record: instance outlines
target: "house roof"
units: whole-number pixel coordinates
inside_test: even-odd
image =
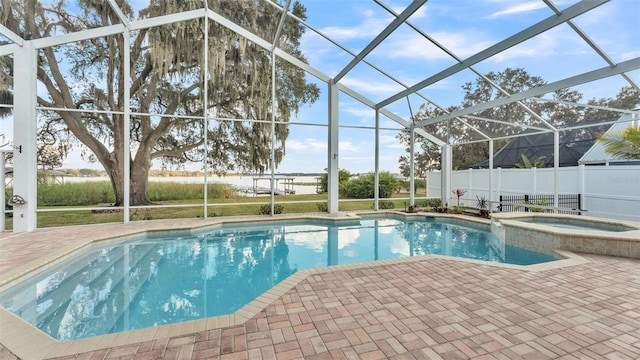
[[[544,133],[514,138],[494,155],[493,163],[495,168],[512,168],[516,167],[523,162],[522,155],[526,156],[533,164],[539,158],[544,157],[545,167],[554,167],[554,132]],[[580,160],[596,143],[597,135],[605,131],[610,127],[609,122],[616,121],[616,117],[594,121],[585,122],[585,127],[576,128],[569,130],[560,132],[559,147],[559,166],[563,167],[570,166],[577,166]],[[474,168],[489,168],[489,159],[474,166]],[[600,125],[586,127],[588,125],[592,125],[595,123],[605,123]]]
[[[611,162],[622,163],[640,163],[640,159],[634,160],[625,160],[617,159],[605,152],[605,148],[600,142],[595,142],[591,148],[578,160],[578,164],[607,164]],[[619,122],[612,125],[605,133],[620,132],[631,126],[640,127],[640,119],[631,114],[623,115],[620,120],[625,122]]]

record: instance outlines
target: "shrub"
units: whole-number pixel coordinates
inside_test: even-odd
[[[432,208],[439,207],[442,205],[442,202],[440,198],[429,198],[424,201],[424,207],[428,207]]]
[[[394,203],[391,201],[379,201],[379,209],[394,209],[395,207]]]
[[[479,210],[479,215],[483,217],[489,217],[490,212],[489,211],[489,203],[487,199],[483,196],[479,198],[476,194],[477,202],[476,206]]]
[[[341,184],[340,185],[340,194],[345,197],[362,199],[369,198],[374,198],[375,173],[370,173],[354,179],[351,179]],[[399,187],[399,180],[390,173],[388,172],[381,172],[379,175],[379,197],[384,198],[389,198]]]
[[[153,218],[150,209],[135,209],[130,215],[130,221],[147,220],[152,220]]]
[[[349,180],[352,176],[352,175],[349,171],[341,169],[339,169],[338,176],[338,183],[339,185]],[[325,193],[328,191],[328,174],[326,173],[322,175],[320,179],[320,183],[321,191]]]
[[[270,215],[271,213],[271,206],[270,204],[267,204],[260,206],[258,214],[261,215]],[[274,214],[280,214],[284,211],[284,206],[280,204],[275,204],[274,207]]]
[[[426,188],[426,181],[423,179],[414,178],[414,191],[416,191],[420,188]],[[409,190],[410,186],[410,181],[408,180],[400,180],[400,186],[405,189]]]
[[[325,202],[321,203],[316,203],[316,206],[320,212],[328,212],[328,207],[327,203],[323,203]]]

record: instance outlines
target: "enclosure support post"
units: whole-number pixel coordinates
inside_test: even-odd
[[[14,82],[14,146],[13,157],[14,169],[13,194],[21,196],[24,200],[24,204],[13,206],[13,232],[30,232],[35,230],[37,226],[37,161],[36,150],[37,116],[36,110],[37,102],[37,83],[36,79],[37,69],[37,52],[30,41],[25,41],[23,46],[18,48],[14,54],[14,74],[19,74],[24,78]]]
[[[559,187],[559,131],[555,130],[554,133],[554,213],[558,213]]]
[[[276,100],[276,63],[276,57],[273,51],[271,53],[271,137],[270,160],[270,213],[272,217],[275,213],[275,198],[276,184],[274,183],[275,173],[275,143],[276,139],[275,132],[275,124]]]
[[[413,206],[415,205],[415,196],[414,192],[415,184],[415,169],[414,160],[415,152],[414,148],[415,144],[415,130],[413,125],[410,130],[410,184],[409,182],[410,205]],[[426,187],[426,180],[425,185]]]
[[[209,46],[208,36],[209,30],[209,16],[204,16],[204,45],[203,54],[204,70],[202,70],[203,92],[203,149],[204,153],[203,166],[204,176],[203,180],[204,184],[204,192],[203,197],[204,203],[203,216],[204,220],[208,218],[208,139],[208,94],[209,68],[208,64],[209,60],[208,58]],[[209,5],[205,2],[205,8]]]
[[[379,139],[379,111],[377,108],[375,111],[375,142],[374,159],[375,165],[374,163],[375,168],[374,183],[374,210],[377,211],[379,210],[379,150],[379,144],[380,146]]]
[[[339,168],[338,153],[339,155],[339,110],[338,106],[339,102],[339,94],[338,85],[330,81],[328,88],[328,113],[329,117],[328,122],[328,146],[327,175],[328,173],[327,186],[328,197],[327,212],[333,214],[338,213],[339,206],[338,202]]]
[[[494,153],[494,144],[493,140],[489,140],[489,177],[488,181],[489,193],[489,210],[491,211],[493,207],[494,194],[493,183],[493,169],[494,165],[493,161]]]
[[[125,81],[125,85],[123,90],[124,100],[124,132],[123,136],[124,156],[123,173],[124,199],[123,220],[125,224],[129,222],[130,218],[130,158],[131,154],[130,149],[130,81],[131,77],[130,70],[130,48],[128,45],[130,42],[130,36],[129,29],[123,33],[124,40],[123,59],[123,74]]]
[[[448,207],[448,201],[450,197],[451,191],[451,181],[452,163],[451,165],[452,157],[452,152],[450,144],[445,144],[442,146],[441,159],[441,198],[443,206]]]

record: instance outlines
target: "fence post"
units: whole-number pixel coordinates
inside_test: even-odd
[[[585,194],[586,190],[586,183],[585,170],[585,166],[586,165],[582,164],[578,166],[578,172],[577,170],[578,178],[578,191],[579,195],[584,194]],[[579,209],[582,209],[582,203]],[[580,201],[581,204],[581,198],[579,201]],[[583,205],[586,206],[586,204]]]
[[[501,213],[502,211],[502,204],[503,196],[501,195],[499,195],[499,202],[498,209]]]
[[[498,193],[500,197],[500,201],[499,210],[502,211],[502,205],[501,184],[501,172],[502,168],[498,166],[497,171],[497,184],[496,189],[497,187],[497,193]]]
[[[473,169],[471,168],[468,169],[469,177],[469,187],[467,193],[470,197],[471,195],[473,184]]]
[[[529,212],[529,209],[530,211],[528,204],[529,206],[529,196],[530,195],[526,194],[524,195],[525,211],[525,212]]]
[[[577,196],[578,194],[578,206],[577,210],[581,210],[582,208],[581,199],[582,201],[582,194],[578,193]],[[582,212],[580,211],[578,211],[578,215],[582,215]]]

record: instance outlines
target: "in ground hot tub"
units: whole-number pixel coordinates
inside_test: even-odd
[[[519,247],[540,252],[548,252],[554,249],[596,254],[636,258],[640,258],[640,223],[636,222],[572,215],[536,213],[493,213],[492,218],[492,231],[508,244]]]

